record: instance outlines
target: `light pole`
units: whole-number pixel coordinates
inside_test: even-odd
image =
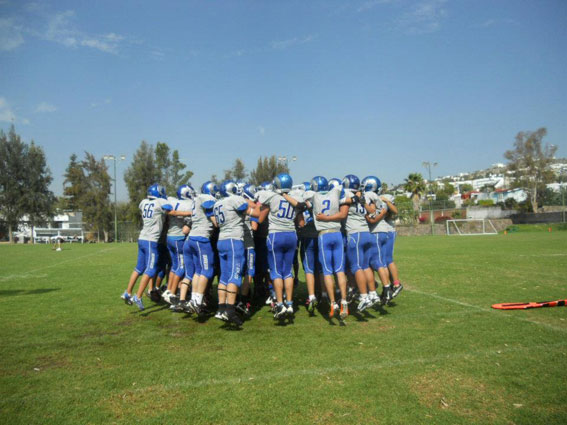
[[[428,178],[429,190],[429,201],[431,232],[432,236],[434,233],[434,226],[433,213],[431,201],[432,195],[432,190],[431,179],[432,181],[431,172],[431,167],[435,167],[439,164],[436,162],[423,161],[422,164],[428,171],[429,179]]]
[[[289,171],[289,167],[288,165],[290,161],[293,162],[297,160],[297,157],[294,155],[290,157],[286,156],[278,156],[277,159],[278,162],[281,163],[285,164]]]
[[[105,160],[112,160],[114,163],[113,169],[114,171],[114,178],[112,179],[114,183],[114,231],[115,229],[114,239],[115,243],[118,243],[117,217],[117,191],[116,168],[116,161],[122,161],[126,159],[125,155],[121,155],[118,158],[114,155],[104,155],[103,158]]]

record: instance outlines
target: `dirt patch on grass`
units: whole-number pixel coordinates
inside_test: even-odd
[[[497,421],[503,411],[508,407],[504,398],[504,389],[485,383],[482,379],[468,376],[450,371],[433,371],[423,375],[414,377],[410,390],[416,395],[422,405],[432,409],[446,410],[469,419],[476,419],[481,422],[488,423]],[[478,413],[482,412],[481,418]]]
[[[59,369],[66,368],[70,367],[71,363],[69,360],[61,356],[38,356],[35,361],[34,371],[43,371],[51,369]]]
[[[168,388],[163,385],[158,385],[140,388],[136,388],[134,384],[132,389],[125,390],[121,391],[101,400],[98,405],[108,411],[117,419],[128,418],[134,420],[135,418],[152,417],[156,417],[172,409],[175,409],[183,404],[186,400],[186,396],[181,390]]]

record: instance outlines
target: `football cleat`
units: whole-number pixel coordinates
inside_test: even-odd
[[[187,301],[181,301],[179,302],[171,305],[169,309],[171,310],[169,311],[180,313],[180,312],[184,312],[184,306],[186,302]]]
[[[231,309],[230,311],[225,313],[227,322],[232,323],[237,326],[241,326],[243,323],[243,321],[234,310],[235,309]]]
[[[223,312],[217,311],[214,317],[217,319],[224,321],[228,321],[229,319],[226,312]]]
[[[128,291],[126,291],[122,294],[121,299],[124,300],[127,305],[132,305],[133,303],[132,298],[133,297],[126,292]]]
[[[251,315],[250,314],[250,303],[245,303],[241,301],[235,306],[236,310],[247,316]]]
[[[284,317],[287,313],[287,309],[285,305],[283,304],[277,304],[275,308],[274,317],[276,319],[280,319]]]
[[[339,305],[335,302],[331,304],[330,309],[329,317],[335,317],[336,314],[339,313],[340,307],[339,309]]]
[[[362,298],[357,307],[357,310],[358,312],[362,312],[372,305],[373,305],[372,301],[368,296],[363,298]]]
[[[192,299],[189,303],[188,308],[192,312],[198,315],[201,314],[202,308],[202,306],[198,304],[195,300]]]
[[[383,287],[383,290],[381,294],[381,301],[382,305],[387,305],[392,299],[393,290],[392,290],[391,286],[386,286],[388,287]]]
[[[132,302],[136,304],[138,307],[140,311],[142,311],[144,310],[144,306],[142,300],[135,295],[132,298]]]
[[[288,303],[286,306],[286,314],[291,317],[294,315],[294,310],[293,305],[292,303]]]
[[[342,300],[344,301],[341,301],[340,314],[340,319],[343,320],[347,317],[349,313],[348,308],[348,304],[346,300]]]
[[[306,307],[308,312],[312,314],[315,310],[316,305],[317,307],[317,299],[315,298],[311,299],[308,299],[306,303]]]
[[[396,285],[393,286],[392,298],[394,298],[403,290],[403,286],[400,282],[400,284]]]

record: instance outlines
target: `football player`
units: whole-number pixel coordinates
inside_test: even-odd
[[[244,223],[246,215],[258,215],[254,202],[246,200],[241,196],[236,194],[237,190],[236,182],[229,180],[223,182],[220,188],[221,198],[213,206],[216,226],[220,228],[218,243],[218,248],[220,263],[220,274],[218,288],[218,312],[220,317],[239,326],[243,323],[236,313],[235,306],[237,294],[242,282],[242,273],[245,261],[244,234]]]
[[[364,206],[358,202],[360,194],[358,191],[360,187],[360,179],[351,173],[343,178],[343,184],[347,199],[347,203],[350,204],[346,221],[347,241],[347,256],[349,260],[350,271],[354,276],[360,295],[360,301],[357,308],[358,311],[363,311],[370,306],[372,302],[368,295],[368,286],[374,284],[374,277],[373,272],[370,266],[370,256],[374,243],[374,241],[370,233],[366,217],[367,212]]]
[[[215,257],[210,239],[213,231],[214,223],[214,215],[213,208],[216,201],[215,195],[218,191],[218,187],[211,181],[206,181],[201,187],[201,193],[194,197],[193,209],[191,219],[191,229],[188,236],[189,244],[189,251],[193,265],[192,270],[186,265],[186,280],[192,281],[192,292],[191,301],[184,306],[184,311],[191,313],[195,312],[200,315],[203,305],[203,299],[209,280],[213,278]],[[187,274],[190,270],[195,273],[192,278]]]
[[[366,218],[369,224],[370,231],[374,239],[370,262],[372,269],[377,272],[383,286],[383,290],[381,296],[381,303],[385,305],[391,300],[392,294],[390,286],[389,273],[384,257],[383,249],[385,240],[384,235],[381,237],[381,227],[380,222],[382,222],[387,212],[387,207],[378,194],[381,187],[380,179],[374,176],[367,176],[361,184],[364,191],[365,207],[367,210]],[[369,295],[373,304],[376,303],[375,296],[375,291],[370,291]]]
[[[341,232],[341,221],[347,217],[348,211],[348,204],[341,208],[344,203],[344,192],[341,184],[329,190],[327,178],[320,176],[316,176],[311,181],[312,191],[305,192],[304,199],[312,205],[315,225],[318,232],[319,261],[323,270],[325,286],[330,300],[330,310],[329,317],[334,317],[339,311],[339,305],[335,302],[334,283],[334,276],[336,276],[341,295],[340,317],[343,321],[348,315],[347,288],[343,240]]]
[[[142,216],[143,226],[138,239],[138,258],[136,266],[132,273],[126,290],[121,297],[128,304],[135,303],[141,311],[145,309],[142,300],[143,294],[150,279],[155,277],[157,270],[158,250],[157,243],[162,231],[165,215],[172,210],[172,206],[167,202],[167,198],[164,187],[158,184],[152,184],[147,191],[147,198],[141,201],[139,206]],[[132,291],[140,274],[142,277],[137,294],[132,296]]]
[[[247,216],[244,221],[244,244],[246,261],[245,262],[242,285],[240,289],[240,300],[237,304],[236,309],[247,316],[249,315],[251,306],[250,301],[250,289],[256,275],[255,265],[256,263],[256,253],[254,241],[254,231],[256,231],[258,227],[258,217]],[[254,201],[257,191],[255,186],[251,184],[245,184],[242,189],[241,196],[248,201]]]
[[[270,276],[276,293],[276,302],[274,318],[282,319],[287,316],[292,317],[294,313],[293,300],[294,279],[292,270],[297,244],[297,237],[295,227],[295,207],[281,195],[289,193],[292,188],[293,182],[291,176],[285,173],[280,173],[273,179],[274,191],[262,191],[257,193],[257,199],[261,206],[259,220],[261,224],[268,215],[268,226],[269,232],[267,241],[268,257],[268,262],[270,270]],[[284,306],[283,296],[285,286],[286,301]]]
[[[184,245],[189,228],[186,224],[187,217],[174,217],[169,218],[169,225],[167,239],[167,244],[171,259],[172,264],[168,282],[168,291],[172,294],[176,294],[179,283],[185,276]],[[175,211],[184,211],[192,214],[193,208],[193,198],[195,191],[190,185],[182,185],[177,189],[177,198],[171,197],[169,199]],[[179,302],[172,303],[171,310],[178,312],[183,311],[190,281],[190,279],[182,282],[180,290]],[[192,276],[192,270],[193,264],[191,260],[188,265],[190,269],[188,275]]]

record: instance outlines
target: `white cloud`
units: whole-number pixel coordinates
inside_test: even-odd
[[[308,35],[304,37],[295,37],[290,39],[277,41],[273,41],[271,44],[272,49],[281,50],[289,48],[294,46],[308,43],[314,40],[316,38],[312,35]]]
[[[266,135],[265,134],[266,129],[264,127],[260,126],[258,127],[257,128],[257,129],[260,135],[262,136]]]
[[[520,24],[516,20],[512,19],[488,19],[482,23],[478,25],[476,25],[476,27],[485,28],[492,27],[498,25],[516,25]]]
[[[25,42],[22,33],[22,28],[14,23],[13,19],[0,18],[0,50],[6,51],[10,51],[15,49]]]
[[[46,40],[61,44],[69,48],[85,47],[92,48],[106,53],[117,54],[121,43],[125,40],[124,36],[112,32],[104,35],[90,35],[76,29],[73,22],[75,18],[75,12],[71,10],[57,13],[49,18],[47,24],[47,28],[43,33],[39,33],[40,37]]]
[[[448,13],[444,6],[447,0],[425,0],[415,5],[412,10],[400,18],[397,23],[399,28],[408,34],[422,34],[431,33],[439,30],[443,20],[447,18]]]
[[[3,97],[0,97],[0,122],[19,123],[27,125],[31,123],[27,118],[21,117],[16,116],[7,100]]]
[[[50,104],[46,102],[40,102],[42,103],[38,104],[35,110],[36,113],[49,113],[57,111],[57,107],[54,105]]]
[[[93,108],[99,107],[100,106],[107,105],[112,103],[112,99],[108,98],[107,98],[100,102],[91,102],[90,106]]]

